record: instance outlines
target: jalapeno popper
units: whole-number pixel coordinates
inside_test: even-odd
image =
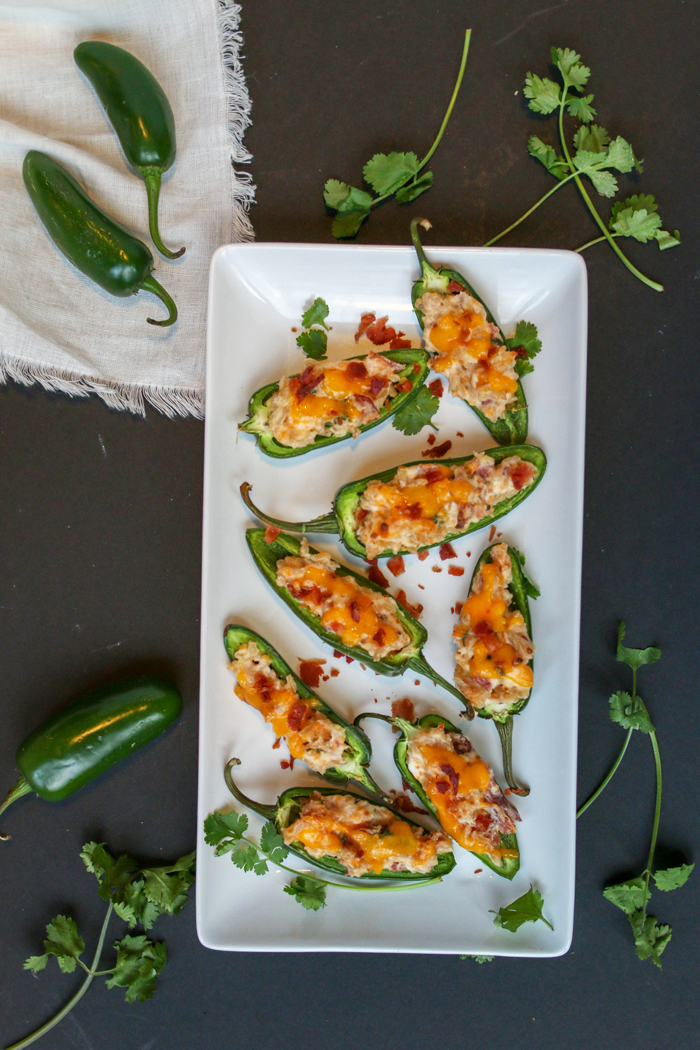
[[[294,787],[283,792],[274,805],[259,804],[243,794],[232,779],[231,767],[239,763],[235,758],[226,766],[225,775],[228,788],[240,802],[267,820],[273,821],[290,851],[318,867],[353,878],[370,879],[414,880],[445,875],[455,866],[450,840],[441,831],[429,831],[387,806],[379,806],[351,792],[328,788]]]
[[[332,513],[307,522],[291,523],[260,512],[249,496],[251,486],[246,482],[240,487],[244,501],[254,514],[267,524],[291,532],[303,533],[312,532],[339,534],[343,544],[352,553],[370,560],[398,554],[409,554],[453,540],[491,524],[505,515],[525,499],[540,482],[546,468],[546,457],[536,446],[524,445],[496,449],[438,463],[412,462],[342,486],[336,495]]]
[[[411,224],[411,235],[421,268],[421,278],[413,284],[412,300],[419,323],[423,329],[426,349],[432,354],[430,369],[446,376],[451,394],[464,400],[474,411],[500,444],[520,444],[526,440],[528,429],[527,401],[519,378],[533,368],[526,360],[540,348],[509,347],[507,340],[488,307],[459,272],[446,267],[430,265],[418,236],[417,226],[427,221],[415,218]]]
[[[367,355],[333,363],[325,361],[309,363],[302,372],[263,387],[252,396],[248,408],[248,418],[238,426],[241,431],[254,434],[262,452],[276,458],[292,457],[360,434],[390,417],[416,394],[428,374],[428,353],[419,349],[405,349],[383,353],[371,352]]]
[[[357,781],[371,792],[381,794],[367,770],[371,757],[371,745],[362,730],[343,719],[318,696],[296,675],[272,646],[256,632],[240,625],[228,625],[224,633],[224,644],[231,661],[229,668],[238,678],[235,693],[244,702],[257,709],[271,726],[275,736],[286,741],[291,756],[306,763],[311,770],[334,782],[344,784],[349,780]]]
[[[512,773],[512,739],[513,717],[526,706],[533,686],[533,659],[535,648],[531,639],[531,622],[527,596],[537,597],[539,592],[524,573],[519,553],[502,542],[487,548],[479,559],[471,582],[469,596],[462,606],[459,623],[453,631],[457,644],[455,682],[461,692],[480,717],[493,718],[501,739],[505,775],[510,788],[520,794],[528,794],[526,789],[518,788]]]
[[[329,554],[312,549],[306,541],[281,533],[268,543],[265,538],[266,529],[248,529],[245,536],[255,563],[275,592],[314,633],[332,647],[359,661],[383,675],[398,676],[411,668],[440,685],[452,695],[464,701],[462,694],[436,672],[423,657],[422,649],[428,638],[426,629],[390,595],[368,578],[334,561]],[[474,717],[469,704],[465,701],[466,717]]]
[[[520,819],[516,809],[502,792],[489,765],[481,759],[466,736],[443,716],[432,713],[414,722],[401,718],[368,713],[357,716],[356,724],[369,717],[386,721],[401,731],[394,749],[394,760],[401,775],[448,834],[463,847],[500,875],[511,880],[519,868],[520,862],[515,825]]]

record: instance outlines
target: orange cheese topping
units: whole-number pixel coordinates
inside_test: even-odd
[[[478,314],[466,313],[461,316],[449,313],[440,318],[430,333],[430,342],[438,351],[438,355],[432,364],[433,371],[446,373],[452,365],[457,363],[464,352],[479,363],[476,385],[480,387],[485,386],[500,393],[514,394],[517,390],[517,381],[503,373],[489,362],[491,348],[496,349],[490,334],[472,334],[486,323],[484,318]]]
[[[291,757],[302,760],[305,753],[304,742],[297,731],[291,729],[288,721],[289,713],[295,705],[302,705],[305,711],[301,712],[297,706],[297,721],[300,727],[307,721],[313,710],[310,704],[305,702],[280,679],[274,681],[262,675],[250,675],[240,668],[236,672],[239,685],[234,687],[235,694],[242,700],[259,711],[271,726],[277,738],[286,738]]]
[[[407,516],[414,518],[433,519],[443,507],[450,503],[467,504],[474,493],[474,486],[466,479],[455,479],[453,471],[449,467],[437,465],[431,468],[431,477],[427,478],[425,484],[417,485],[408,485],[402,488],[390,483],[376,484],[374,491],[376,496],[384,501],[391,510],[393,519],[398,520]]]
[[[317,588],[321,596],[331,595],[331,603],[321,617],[321,623],[327,629],[337,634],[346,645],[355,646],[364,638],[376,639],[379,630],[384,631],[377,643],[383,646],[391,646],[400,637],[395,628],[380,617],[375,610],[372,593],[359,588],[351,577],[337,575],[318,565],[309,565],[296,585],[297,590],[308,585]],[[313,606],[313,601],[302,599],[304,603]],[[315,597],[313,590],[308,598]]]
[[[471,594],[463,606],[462,622],[473,628],[482,623],[487,624],[496,636],[511,628],[522,623],[522,615],[518,612],[511,614],[504,599],[494,597],[494,589],[499,577],[499,569],[495,563],[486,563],[481,568],[483,587],[480,593]],[[516,649],[508,643],[487,646],[484,641],[477,641],[469,665],[471,676],[499,680],[505,677],[525,688],[531,688],[533,684],[533,673],[530,667],[522,663],[516,664]]]
[[[331,816],[325,816],[314,814],[313,818],[305,817],[303,822],[308,825],[300,829],[298,833],[293,833],[293,824],[290,830],[293,836],[292,840],[300,843],[310,850],[323,850],[325,854],[332,856],[338,854],[349,838],[358,846],[357,857],[362,860],[362,867],[378,875],[393,862],[417,860],[422,864],[436,856],[436,844],[425,837],[418,839],[411,824],[397,819],[381,833],[354,827],[350,828]]]

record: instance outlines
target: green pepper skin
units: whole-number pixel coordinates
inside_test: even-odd
[[[177,320],[177,311],[173,300],[152,275],[154,260],[150,249],[118,223],[110,218],[90,199],[71,174],[54,159],[39,151],[30,151],[23,161],[23,177],[27,191],[42,222],[55,245],[77,269],[115,297],[126,297],[142,291],[149,291],[158,296],[167,306],[170,315],[164,322],[148,318],[148,323],[167,327]]]
[[[487,304],[475,290],[461,273],[448,267],[438,265],[434,267],[429,263],[418,237],[417,226],[424,220],[414,219],[411,224],[411,234],[421,267],[421,276],[412,286],[412,302],[419,325],[423,329],[423,316],[416,304],[426,290],[446,294],[450,281],[454,281],[463,287],[465,291],[485,308],[488,322],[497,326],[502,343],[507,346],[507,339],[491,312]],[[492,421],[474,406],[468,405],[497,441],[502,445],[513,445],[526,443],[528,431],[528,416],[527,403],[521,383],[518,379],[518,397],[502,419]]]
[[[488,707],[474,709],[479,717],[493,720],[500,737],[503,755],[504,775],[512,792],[521,796],[529,795],[529,789],[520,787],[515,780],[512,771],[512,745],[513,717],[522,711],[529,702],[529,697],[516,701],[505,714]],[[532,625],[528,599],[528,594],[534,598],[539,597],[539,592],[526,575],[523,566],[524,559],[517,550],[509,546],[508,550],[511,562],[512,578],[509,588],[513,598],[513,604],[522,614],[530,638],[532,638]],[[495,543],[484,550],[476,564],[471,580],[468,594],[472,593],[476,577],[482,565],[492,560],[492,551]],[[527,665],[534,669],[534,659]]]
[[[171,259],[180,257],[186,248],[173,253],[162,244],[157,223],[157,208],[162,174],[171,167],[175,160],[176,152],[175,124],[172,109],[163,89],[148,68],[133,55],[118,46],[103,41],[84,41],[74,49],[75,63],[92,85],[115,131],[128,162],[145,179],[148,196],[150,232],[155,245],[162,254]]]
[[[412,733],[442,725],[446,731],[463,735],[458,728],[442,715],[431,713],[414,722],[396,717],[379,716],[372,713],[358,715],[355,721],[358,725],[367,717],[379,718],[392,724],[401,731],[393,752],[395,763],[402,777],[411,787],[421,800],[433,817],[440,823],[438,812],[420,782],[409,769],[407,756],[409,739]],[[516,834],[501,835],[501,847],[518,850],[518,856],[505,858],[500,867],[491,860],[488,855],[469,851],[483,863],[499,875],[509,880],[513,878],[520,866],[520,857]]]
[[[274,805],[267,805],[255,802],[242,793],[233,780],[230,771],[232,765],[240,764],[236,758],[227,764],[225,775],[227,786],[237,800],[267,820],[272,820],[280,833],[296,820],[305,801],[315,794],[342,795],[367,801],[364,797],[350,791],[340,791],[336,788],[294,787],[285,790]],[[429,873],[396,872],[384,869],[380,874],[370,873],[359,876],[348,876],[345,868],[332,856],[313,858],[302,845],[289,845],[287,849],[308,863],[327,871],[359,880],[369,880],[418,881],[446,876],[456,864],[453,852],[441,854],[435,867]],[[383,807],[393,813],[398,819],[416,827],[422,827],[404,814],[383,803]]]
[[[277,561],[289,555],[299,555],[300,541],[295,537],[282,533],[271,543],[266,542],[264,529],[254,528],[246,530],[246,540],[256,565],[275,593],[305,625],[332,648],[343,653],[382,675],[392,677],[400,676],[410,668],[438,683],[448,692],[465,705],[465,713],[468,718],[474,717],[469,704],[458,690],[438,674],[427,662],[421,652],[428,638],[427,630],[396,601],[395,613],[411,642],[403,651],[388,656],[381,660],[373,660],[363,648],[345,645],[339,636],[323,627],[320,619],[291,595],[287,588],[277,585]],[[339,576],[352,576],[361,586],[387,596],[387,592],[365,576],[341,564],[337,570]],[[309,547],[310,553],[318,553],[314,548]]]
[[[237,623],[226,626],[224,633],[224,643],[229,659],[233,660],[238,650],[249,642],[254,642],[263,653],[270,657],[272,668],[283,681],[289,676],[293,678],[298,694],[305,700],[313,701],[314,707],[325,715],[330,721],[344,729],[350,753],[342,767],[331,767],[323,774],[324,778],[334,783],[343,785],[353,780],[365,787],[369,791],[381,797],[381,792],[367,771],[371,760],[371,744],[365,733],[357,726],[345,720],[302,681],[292,670],[277,651],[258,633]]]
[[[308,522],[296,523],[287,522],[262,513],[253,503],[250,497],[251,486],[246,482],[241,485],[242,498],[250,510],[263,521],[270,525],[298,534],[313,533],[325,533],[339,535],[341,542],[349,552],[361,558],[367,559],[366,548],[359,539],[356,532],[355,517],[361,495],[372,481],[390,482],[401,467],[397,466],[342,486],[335,495],[333,512]],[[541,481],[546,469],[547,462],[544,452],[536,446],[522,445],[487,449],[484,454],[491,456],[497,464],[511,456],[517,456],[537,467],[538,474],[532,484],[522,489],[515,495],[499,503],[492,515],[470,525],[466,529],[452,533],[434,543],[417,548],[424,550],[447,543],[489,526],[509,513],[529,496]],[[474,458],[473,454],[463,457],[440,460],[440,465],[451,467],[462,465]],[[416,553],[407,551],[385,551],[377,557],[389,557]],[[414,461],[401,466],[421,465],[426,461]]]
[[[279,382],[274,382],[262,387],[253,394],[249,402],[247,419],[237,427],[243,432],[253,434],[262,452],[273,458],[284,459],[294,457],[351,438],[351,434],[343,436],[317,436],[311,444],[298,448],[292,448],[279,443],[265,427],[269,414],[268,401],[279,390]],[[363,433],[381,424],[416,396],[429,373],[429,355],[423,349],[407,349],[387,352],[382,356],[405,366],[397,376],[397,380],[408,380],[413,388],[409,391],[400,391],[382,408],[378,419],[359,428]],[[351,360],[362,360],[368,355],[359,355]],[[419,371],[415,373],[413,365],[419,365]]]

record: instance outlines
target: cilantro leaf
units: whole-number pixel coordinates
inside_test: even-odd
[[[362,223],[369,214],[372,201],[371,195],[362,190],[334,180],[328,180],[324,192],[324,200],[329,207],[336,209],[337,214],[333,222],[332,231],[335,237],[349,237],[354,235],[359,229]]]
[[[498,912],[493,912],[496,916],[493,924],[514,933],[525,923],[541,920],[553,931],[553,927],[543,915],[542,911],[544,902],[541,894],[531,885],[528,891],[509,905],[500,908]]]
[[[684,864],[680,866],[654,872],[653,876],[657,889],[668,892],[681,887],[687,882],[694,868],[694,864]]]
[[[610,136],[604,128],[595,124],[589,126],[583,125],[579,127],[574,135],[573,142],[577,150],[584,150],[593,153],[602,153],[606,151],[606,147],[610,140]]]
[[[535,74],[528,72],[525,79],[525,85],[523,91],[524,96],[530,100],[528,105],[531,110],[545,115],[551,113],[559,106],[561,94],[560,85],[546,78],[541,78]]]
[[[610,707],[609,716],[612,721],[627,729],[638,729],[647,734],[651,732],[653,727],[647,711],[641,699],[637,697],[633,700],[629,693],[620,691],[611,696],[609,702]]]
[[[560,181],[570,174],[568,165],[564,158],[556,154],[555,150],[548,144],[544,143],[538,136],[532,135],[528,142],[528,153],[543,164],[547,171]]]
[[[603,894],[606,899],[629,915],[644,907],[644,880],[641,876],[623,883],[606,887]]]
[[[408,203],[414,200],[420,195],[432,187],[434,179],[433,171],[428,171],[419,177],[414,179],[407,185],[399,189],[396,193],[396,201],[400,204]]]
[[[25,962],[23,968],[37,972],[44,969],[47,963],[49,955],[55,955],[60,969],[64,973],[72,973],[76,968],[78,958],[85,949],[84,941],[79,934],[75,921],[70,917],[58,915],[46,926],[47,938],[44,942],[45,955],[39,956],[31,956]]]
[[[418,173],[419,161],[415,153],[392,152],[388,154],[376,154],[368,161],[363,170],[363,176],[366,181],[378,195],[392,194]]]
[[[658,648],[650,647],[643,649],[628,648],[622,644],[626,633],[626,626],[622,620],[619,627],[618,636],[616,658],[618,661],[626,663],[633,670],[637,669],[641,666],[655,662],[661,658],[661,652]]]
[[[369,215],[370,211],[369,206],[365,209],[355,209],[339,211],[334,218],[331,229],[333,236],[340,239],[354,236],[359,230],[362,224]]]
[[[163,912],[170,914],[179,914],[187,900],[189,888],[196,881],[192,870],[195,859],[195,852],[181,858],[170,866],[155,868],[143,869],[144,881],[144,895],[148,902]]]
[[[571,49],[552,47],[551,52],[552,62],[560,69],[566,87],[582,88],[587,82],[590,76],[590,69],[579,62],[581,56]]]
[[[420,432],[426,425],[430,425],[435,431],[439,430],[431,421],[439,407],[439,400],[428,388],[423,386],[419,390],[417,395],[404,404],[393,417],[393,427],[407,435],[414,435]]]
[[[516,359],[515,369],[520,377],[534,371],[534,367],[530,361],[541,351],[541,344],[536,326],[530,322],[520,321],[517,325],[514,335],[506,340],[506,344],[509,350],[521,350],[525,352]]]
[[[613,206],[609,226],[611,231],[621,236],[631,237],[643,243],[655,238],[661,226],[661,219],[657,212],[657,207],[652,196],[647,197],[635,196],[622,201],[616,201]]]
[[[149,901],[144,892],[144,879],[139,879],[132,882],[125,888],[122,901],[114,902],[114,908],[117,914],[133,928],[139,923],[147,930],[151,929],[154,923],[162,913],[161,909]]]
[[[313,328],[300,334],[296,339],[296,343],[302,350],[306,356],[316,360],[325,360],[327,351],[327,333],[318,328]]]
[[[307,910],[317,911],[326,906],[326,893],[324,885],[311,877],[300,875],[293,879],[291,883],[284,887],[284,892],[289,894]]]
[[[153,997],[157,977],[166,962],[166,947],[163,942],[153,943],[145,935],[133,936],[127,935],[120,941],[115,942],[114,947],[117,952],[117,962],[113,976],[106,982],[108,988],[126,987],[126,1002],[145,1001]]]
[[[322,325],[324,329],[329,329],[324,320],[328,317],[329,312],[329,308],[326,302],[322,298],[318,297],[314,301],[312,305],[302,314],[302,323],[305,328],[310,328],[314,325]]]
[[[596,114],[596,111],[591,104],[594,98],[593,94],[580,97],[574,96],[570,96],[567,101],[567,108],[569,115],[585,123],[590,123]]]
[[[328,179],[324,188],[324,200],[327,206],[334,209],[338,209],[347,198],[350,192],[353,188],[341,181],[333,179]]]
[[[680,245],[680,234],[678,230],[673,231],[673,235],[667,231],[658,230],[655,235],[659,245],[659,250],[665,250]]]
[[[261,849],[267,856],[272,863],[280,863],[288,856],[288,850],[281,835],[273,821],[267,821],[262,829],[260,843]]]
[[[494,960],[494,956],[480,955],[461,955],[458,957],[462,960],[472,960],[479,964],[483,964],[487,962],[491,962]]]
[[[265,859],[261,857],[256,847],[249,843],[241,843],[234,852],[231,853],[231,859],[234,865],[246,872],[253,871],[259,875],[267,873],[268,867]]]
[[[614,196],[618,189],[618,184],[616,179],[610,172],[590,170],[586,172],[598,193],[603,196],[609,198]]]
[[[650,916],[645,916],[644,912],[640,910],[628,915],[633,930],[637,955],[642,961],[650,957],[656,967],[661,968],[660,957],[672,936],[671,927],[666,925],[659,926],[656,919]]]
[[[610,144],[607,151],[607,164],[622,173],[626,173],[632,170],[635,165],[635,157],[631,146],[622,136],[617,136]]]
[[[81,856],[88,870],[95,875],[100,885],[98,892],[101,898],[114,903],[123,901],[126,888],[131,881],[134,874],[138,869],[138,861],[128,856],[122,855],[115,860],[101,843],[89,842],[83,848]]]
[[[235,810],[225,814],[220,811],[215,811],[204,820],[204,832],[205,842],[215,848],[216,855],[220,856],[235,849],[248,827],[248,817],[244,814],[239,814]]]

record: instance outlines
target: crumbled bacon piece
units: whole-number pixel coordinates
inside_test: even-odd
[[[287,723],[291,731],[299,731],[309,718],[310,714],[310,709],[306,704],[300,701],[296,701],[290,709],[287,715]]]
[[[534,467],[529,463],[521,461],[511,468],[510,473],[511,479],[516,490],[521,490],[532,478],[535,472]]]
[[[394,808],[404,813],[416,813],[428,816],[427,811],[418,806],[416,806],[409,796],[392,790],[391,793],[392,796],[391,803]]]
[[[425,457],[436,458],[440,458],[446,454],[452,447],[452,442],[448,440],[440,445],[423,451],[422,454]]]
[[[413,389],[413,385],[410,380],[406,379],[397,385],[397,390],[401,392],[408,392]]]
[[[383,345],[390,342],[398,336],[394,328],[385,326],[389,316],[385,316],[370,323],[365,330],[365,334],[370,341],[375,345]]]
[[[442,568],[438,566],[432,566],[432,570],[434,573],[438,573],[442,572]]]
[[[381,647],[384,643],[386,632],[384,628],[380,627],[375,634],[372,639],[377,645]]]
[[[350,361],[346,370],[348,377],[355,379],[364,379],[367,375],[367,370],[364,364],[360,361]]]
[[[405,572],[405,564],[402,556],[398,555],[391,558],[386,563],[389,570],[396,578]]]
[[[450,293],[455,294],[459,294],[465,290],[463,286],[453,279],[451,279],[446,290]]]
[[[439,550],[439,555],[441,560],[445,560],[450,559],[457,557],[456,553],[450,543],[444,543]]]
[[[376,398],[384,390],[387,385],[387,380],[377,376],[373,376],[370,381],[370,394],[372,398]]]
[[[308,365],[299,376],[296,380],[297,384],[295,393],[297,401],[299,402],[316,388],[324,380],[324,372],[316,373],[314,365]]]
[[[268,525],[265,530],[264,535],[264,539],[266,543],[270,544],[274,542],[281,533],[281,529],[275,526]]]
[[[397,602],[403,606],[410,615],[417,619],[419,618],[423,610],[422,604],[418,603],[413,605],[408,601],[405,590],[399,590],[395,597]]]
[[[434,445],[436,439],[435,435],[432,433],[428,436],[427,441],[430,446]]]
[[[346,663],[350,664],[354,662],[354,658],[351,657],[346,655],[345,657]]]
[[[438,398],[441,398],[443,394],[443,385],[440,379],[436,379],[428,385],[430,390],[432,394]]]
[[[528,352],[525,347],[521,345],[521,346],[511,348],[515,353],[516,359],[521,358],[528,358]]]
[[[423,585],[419,584],[418,585],[419,589],[423,589],[424,591],[425,587]]]
[[[362,315],[358,328],[355,334],[355,341],[358,342],[360,338],[366,331],[368,327],[376,321],[376,317],[374,313],[367,313]]]
[[[413,703],[410,698],[403,698],[393,701],[391,709],[393,717],[400,718],[412,722],[415,720],[415,711]]]
[[[388,585],[388,580],[377,566],[376,559],[370,566],[368,573],[368,579],[377,584],[382,588],[386,588]]]
[[[298,331],[297,327],[292,327],[291,330],[294,334],[295,333]]]
[[[493,541],[496,530],[496,526],[495,525],[491,525],[488,542],[490,543]]]
[[[360,609],[358,604],[356,601],[352,601],[349,606],[350,610],[351,618],[355,623],[359,623],[360,619]]]
[[[280,748],[281,738],[277,737],[273,743],[272,746],[272,750]]]
[[[450,784],[446,781],[438,781],[435,786],[439,793],[444,794],[448,791]]]
[[[339,659],[341,659],[343,655],[340,651],[333,649],[333,654],[334,658]]]
[[[331,677],[335,677],[339,676],[339,671],[337,668],[333,667],[330,671],[330,675]]]
[[[442,764],[439,769],[448,776],[453,792],[456,796],[459,790],[459,776],[453,767],[449,764]]]
[[[464,434],[461,432],[456,432],[456,436],[464,438]]]
[[[381,522],[379,530],[382,535],[386,535],[387,534],[389,530],[389,526],[387,522]]]
[[[460,616],[463,607],[463,603],[459,602],[458,601],[455,605],[455,613]]]
[[[390,342],[390,350],[406,349],[411,348],[411,340],[404,337],[404,332],[398,332],[395,338]]]
[[[280,765],[282,769],[288,769],[292,768],[290,761],[284,760],[280,760]]]
[[[498,638],[489,624],[485,621],[479,621],[473,628],[473,633],[485,646],[488,651],[493,653],[499,646]]]
[[[491,680],[482,676],[476,675],[473,677],[473,681],[482,688],[486,690],[490,691],[493,684]]]
[[[299,671],[299,676],[305,684],[311,688],[314,688],[318,686],[322,672],[322,666],[327,662],[322,659],[300,660]]]
[[[419,551],[417,556],[420,561],[423,561],[427,559],[429,555],[429,551],[427,550],[422,550],[420,551]]]
[[[452,565],[448,567],[448,574],[455,576],[460,576],[464,575],[464,568],[457,566],[452,566]]]
[[[477,869],[475,869],[474,874],[477,874],[482,872],[484,870],[481,868]]]

